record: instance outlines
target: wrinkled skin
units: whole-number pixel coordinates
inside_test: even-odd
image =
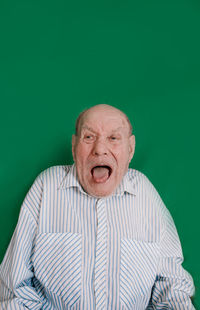
[[[124,114],[119,110],[111,106],[105,105],[99,105],[91,108],[83,115],[79,131],[77,135],[73,135],[72,140],[72,152],[76,167],[79,181],[83,188],[89,195],[97,197],[105,197],[112,194],[120,183],[127,170],[134,153],[135,145],[135,137],[130,134],[130,127]],[[97,166],[105,166],[109,168],[108,176],[103,178],[97,178],[93,173],[93,168]]]

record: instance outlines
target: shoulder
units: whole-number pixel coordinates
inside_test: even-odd
[[[46,169],[39,174],[38,179],[40,179],[44,184],[48,182],[53,182],[58,184],[62,182],[63,178],[65,178],[69,172],[72,166],[70,165],[59,165],[57,166],[53,166]]]
[[[128,172],[128,176],[131,183],[134,188],[136,195],[137,196],[143,201],[149,205],[149,206],[163,209],[164,205],[164,204],[158,192],[147,176],[141,172],[137,170],[133,169],[129,169]]]
[[[39,176],[44,177],[48,176],[50,177],[54,175],[61,176],[65,176],[69,171],[72,166],[70,165],[56,165],[58,166],[53,166],[48,168],[41,172]]]
[[[130,181],[132,183],[136,190],[142,190],[140,189],[147,190],[155,187],[153,185],[147,176],[141,172],[135,169],[129,168],[128,171],[128,177]]]

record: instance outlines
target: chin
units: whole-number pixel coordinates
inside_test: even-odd
[[[100,193],[97,192],[95,193],[90,193],[91,196],[97,198],[102,198],[110,196],[112,193],[113,192],[109,193],[105,192],[107,193],[98,192]]]
[[[97,188],[95,189],[94,187],[90,189],[86,190],[88,194],[94,197],[99,198],[107,197],[111,195],[112,195],[112,194],[114,191],[114,189],[111,189],[106,188],[106,183],[105,185],[104,183],[104,186],[101,186],[104,188]],[[106,190],[105,191],[105,187],[106,189]]]

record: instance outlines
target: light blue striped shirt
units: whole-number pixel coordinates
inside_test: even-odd
[[[152,184],[143,174],[130,168],[115,193],[109,197],[98,199],[87,194],[78,183],[75,164],[71,166],[58,166],[50,168],[39,175],[27,195],[22,206],[17,226],[3,261],[0,267],[0,309],[12,310],[25,309],[80,309],[85,310],[114,309],[118,310],[133,309],[139,310],[148,309],[194,309],[190,297],[194,292],[192,277],[180,266],[183,260],[180,242],[172,218]]]

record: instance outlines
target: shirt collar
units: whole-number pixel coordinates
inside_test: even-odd
[[[81,188],[81,186],[78,180],[78,178],[76,168],[74,163],[69,169],[69,172],[68,170],[67,174],[62,180],[59,186],[59,189],[63,189],[71,187],[77,187]]]
[[[113,195],[121,195],[126,192],[133,195],[136,195],[135,186],[134,181],[133,183],[133,179],[129,172],[130,172],[129,169],[128,171],[123,178],[121,182],[117,188]]]
[[[83,189],[78,180],[78,177],[76,167],[74,163],[70,168],[67,174],[62,180],[60,184],[59,189],[63,189],[72,187],[76,187],[79,188],[80,191],[86,193]],[[128,192],[129,194],[136,195],[135,186],[134,182],[133,181],[133,176],[129,173],[130,171],[128,170],[121,182],[114,193],[113,192],[112,196],[118,195],[122,195],[124,192]]]

